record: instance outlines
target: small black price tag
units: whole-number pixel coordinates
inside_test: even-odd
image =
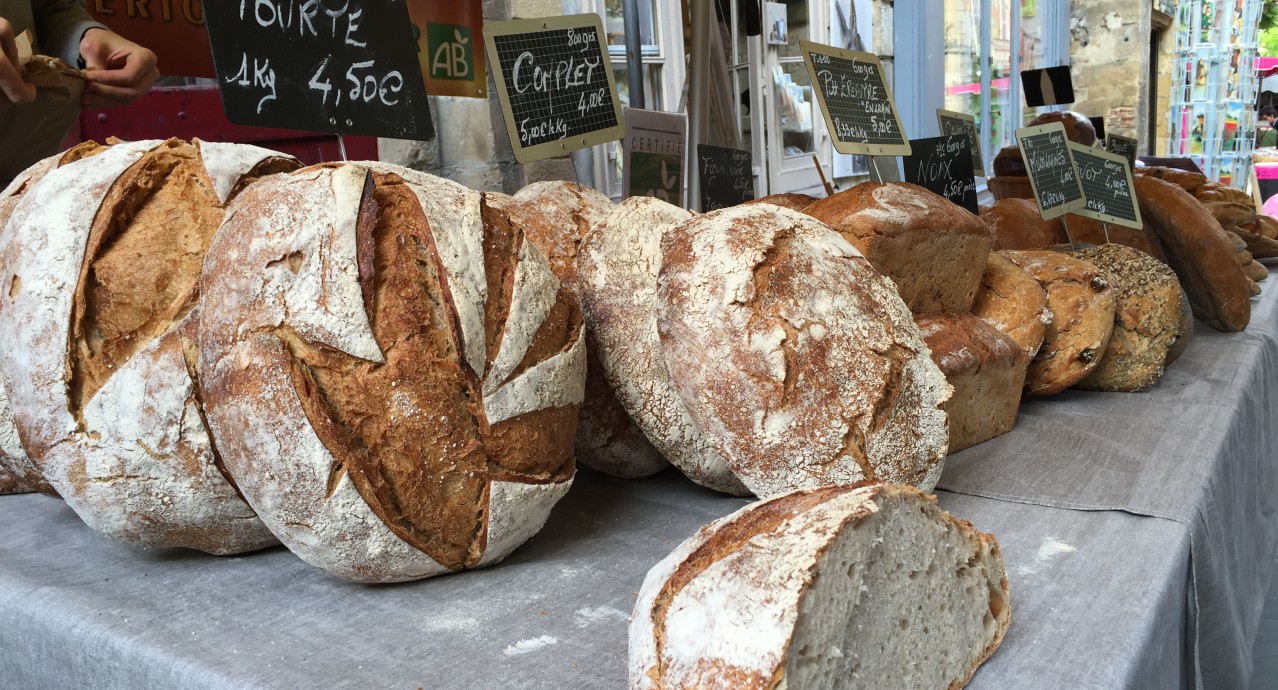
[[[622,138],[624,131],[621,106],[606,45],[606,36],[598,13],[487,23],[484,28],[485,40],[515,159],[527,163]]]
[[[890,90],[885,79],[881,63],[877,56],[868,53],[837,49],[801,39],[800,48],[829,130],[834,136],[834,148],[841,153],[875,155],[909,155],[910,148]]]
[[[1074,213],[1105,222],[1138,229],[1143,227],[1138,204],[1133,193],[1134,185],[1130,166],[1124,156],[1070,142],[1070,147],[1086,200],[1086,206]]]
[[[1108,151],[1125,157],[1131,167],[1135,167],[1137,156],[1138,142],[1136,139],[1114,135],[1109,135],[1106,140],[1106,147]]]
[[[701,211],[706,212],[737,205],[755,198],[752,165],[752,156],[750,151],[733,149],[702,144],[697,146],[697,167],[701,200]]]
[[[1022,71],[1021,77],[1027,107],[1037,107],[1073,103],[1075,99],[1069,65]]]
[[[1042,218],[1051,219],[1084,208],[1086,200],[1071,153],[1063,124],[1056,122],[1051,124],[1022,128],[1015,132],[1039,209]]]
[[[902,159],[905,181],[920,185],[975,214],[979,212],[974,174],[971,163],[969,139],[967,135],[952,135],[939,137],[911,140],[912,154]]]
[[[208,1],[204,6],[218,81],[228,120],[236,124],[421,140],[434,139],[434,131],[405,0],[312,0],[304,3],[287,0]]]

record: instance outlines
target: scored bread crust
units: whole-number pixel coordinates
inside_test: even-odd
[[[913,484],[930,490],[939,477],[947,443],[946,419],[941,407],[951,389],[931,359],[908,310],[889,281],[874,271],[854,247],[826,226],[802,214],[768,205],[727,208],[692,218],[665,233],[657,299],[658,326],[663,352],[681,398],[702,433],[715,437],[735,475],[761,498],[798,488],[871,479]]]
[[[241,553],[277,543],[242,498],[222,466],[204,420],[194,361],[196,283],[200,254],[223,212],[212,187],[220,183],[228,189],[267,170],[297,167],[295,161],[258,147],[212,150],[172,140],[119,145],[53,170],[36,185],[14,214],[13,242],[3,248],[12,314],[32,327],[36,337],[17,346],[16,365],[5,371],[31,380],[13,400],[14,417],[28,449],[45,476],[86,524],[114,539],[145,547],[185,546],[216,554]],[[33,238],[59,234],[50,252]],[[181,215],[187,225],[177,230],[164,223]],[[160,249],[179,253],[155,266]],[[63,204],[67,209],[50,213],[39,204]],[[156,233],[170,240],[167,246],[154,245]]]
[[[612,202],[598,190],[564,181],[544,181],[528,185],[512,196],[490,195],[493,205],[510,214],[512,222],[521,227],[529,240],[545,254],[555,275],[570,293],[580,299],[577,272],[577,261],[581,243],[590,229],[605,219],[614,209]],[[574,444],[578,462],[613,476],[629,479],[646,477],[665,469],[670,464],[649,441],[618,400],[604,373],[605,368],[595,347],[587,347],[587,374],[585,398],[581,406],[577,434]],[[587,332],[593,326],[587,320]]]
[[[978,216],[922,187],[907,183],[881,183],[866,182],[811,205],[803,212],[830,226],[857,248],[877,271],[891,279],[908,308],[916,314],[970,311],[991,244],[991,232]]]
[[[1100,363],[1114,327],[1115,299],[1113,291],[1104,275],[1094,265],[1055,251],[1042,250],[1004,251],[1006,257],[1033,277],[1046,293],[1053,319],[1046,332],[1042,346],[1029,367],[1025,385],[1026,392],[1031,395],[1052,395],[1067,389],[1088,376]]]
[[[1250,282],[1234,257],[1230,241],[1223,228],[1191,194],[1175,184],[1143,174],[1135,179],[1135,190],[1143,218],[1161,240],[1170,264],[1188,295],[1194,314],[1217,330],[1235,332],[1245,329],[1250,319]]]
[[[1139,391],[1154,385],[1162,376],[1169,354],[1181,336],[1181,288],[1172,270],[1164,264],[1137,250],[1115,244],[1066,251],[1069,255],[1088,262],[1100,269],[1113,289],[1116,302],[1114,331],[1097,368],[1075,387],[1086,390],[1119,391]]]
[[[206,258],[202,287],[208,297],[201,319],[201,369],[211,426],[218,435],[227,465],[266,524],[297,556],[337,576],[363,582],[404,581],[497,562],[540,528],[554,505],[567,491],[573,475],[571,440],[584,380],[584,347],[579,310],[550,271],[545,259],[500,212],[486,207],[480,194],[439,178],[383,165],[321,165],[256,183],[235,201]]]
[[[1031,357],[1021,345],[978,317],[968,314],[945,314],[916,317],[916,322],[934,360],[954,390],[954,395],[943,406],[949,418],[949,453],[954,453],[1011,431],[1014,426],[1028,367]]]
[[[963,632],[980,637],[975,645],[958,651],[966,663],[950,670],[949,688],[962,688],[982,663],[998,648],[1011,621],[1008,584],[999,545],[992,535],[977,532],[970,524],[938,509],[933,498],[909,486],[861,483],[802,490],[753,504],[703,527],[650,570],[639,592],[629,630],[629,687],[633,690],[672,690],[683,688],[770,690],[799,682],[790,677],[810,653],[800,647],[806,617],[834,602],[813,601],[823,583],[845,578],[853,580],[854,569],[868,567],[870,556],[850,567],[831,558],[838,539],[856,538],[857,531],[875,528],[875,520],[894,513],[913,519],[916,515],[962,543],[963,551],[936,569],[943,572],[977,569],[974,575],[988,590],[988,605],[966,613],[980,617],[980,633],[970,627]],[[936,542],[907,545],[917,558],[934,563],[943,547],[940,537]],[[902,547],[897,534],[874,536],[873,550],[886,559],[885,549]],[[885,593],[861,588],[856,604],[867,608],[878,603],[859,599]],[[892,615],[927,618],[911,608]],[[855,655],[857,650],[843,649],[835,659]],[[846,687],[859,687],[855,678],[847,680]],[[865,633],[900,634],[893,629]],[[868,653],[889,660],[876,648]]]
[[[998,251],[990,253],[978,293],[973,305],[972,313],[1014,340],[1031,358],[1037,355],[1045,337],[1048,325],[1053,321],[1053,315],[1048,306],[1046,293],[1034,278]]]
[[[3,379],[0,375],[0,495],[37,491],[48,495],[57,496],[56,492],[30,460],[22,446],[9,404],[8,396]],[[59,165],[62,154],[58,154],[37,162],[17,175],[0,194],[0,233],[4,233],[10,216],[23,194],[48,173]]]
[[[750,491],[736,478],[714,441],[699,429],[680,398],[662,352],[657,323],[656,302],[663,236],[679,223],[691,218],[692,214],[670,204],[646,197],[633,197],[622,202],[605,220],[595,226],[583,240],[578,257],[578,276],[590,344],[599,357],[606,378],[618,400],[655,448],[697,484],[735,495],[747,495]]]

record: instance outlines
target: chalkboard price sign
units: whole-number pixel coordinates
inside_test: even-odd
[[[405,0],[241,0],[203,3],[219,86],[228,119],[236,124],[425,140],[435,136]]]
[[[755,198],[752,165],[752,156],[750,151],[733,149],[702,144],[697,146],[697,158],[696,165],[699,176],[699,185],[701,192],[701,210],[705,212],[733,206]]]
[[[1138,205],[1133,194],[1134,187],[1131,170],[1126,157],[1070,142],[1070,147],[1086,199],[1086,205],[1077,214],[1105,222],[1138,229],[1143,227]]]
[[[1135,167],[1136,163],[1138,142],[1136,139],[1114,135],[1110,135],[1106,140],[1106,146],[1107,150],[1113,153],[1121,155],[1127,159],[1130,166]]]
[[[485,41],[515,158],[524,163],[559,155],[578,149],[622,138],[624,131],[621,106],[606,46],[606,36],[598,13],[487,23],[484,28]]]
[[[800,47],[829,131],[834,134],[834,148],[842,154],[908,155],[911,151],[879,59],[872,54],[839,49],[801,39]]]
[[[969,138],[965,135],[951,135],[933,138],[917,139],[911,141],[913,153],[902,159],[905,181],[920,185],[975,214],[979,212],[975,182],[971,162]]]
[[[1063,125],[1057,122],[1049,124],[1023,128],[1016,131],[1016,136],[1029,176],[1032,189],[1039,206],[1040,214],[1044,219],[1051,219],[1083,208],[1087,203],[1071,153]]]
[[[941,136],[956,135],[964,135],[968,137],[972,167],[974,177],[986,177],[980,145],[980,135],[976,126],[975,117],[969,114],[956,112],[943,109],[936,109]]]

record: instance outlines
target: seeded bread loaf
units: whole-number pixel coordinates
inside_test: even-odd
[[[986,210],[982,209],[980,217],[987,225],[992,234],[992,249],[999,250],[1040,249],[1067,242],[1068,238],[1059,219],[1043,220],[1037,205],[1033,199],[1006,198],[998,201]]]
[[[701,529],[650,570],[640,590],[630,624],[629,679],[630,690],[732,690],[894,688],[961,688],[997,649],[1010,623],[1010,604],[1004,564],[997,540],[937,508],[934,498],[900,485],[824,486],[752,504]]]
[[[1048,306],[1046,293],[1035,279],[1000,252],[991,252],[982,279],[981,288],[974,303],[972,313],[1010,338],[1032,359],[1037,354],[1045,337],[1048,325],[1052,322],[1053,316]]]
[[[576,266],[580,243],[589,230],[608,216],[614,207],[608,197],[593,189],[562,180],[533,183],[511,197],[490,196],[491,204],[505,211],[547,258],[557,278],[575,298],[580,299]],[[576,460],[594,469],[622,478],[639,478],[651,475],[670,465],[649,442],[618,401],[606,380],[597,352],[588,347],[585,398],[582,404],[575,443]]]
[[[1111,244],[1068,251],[1069,255],[1094,265],[1102,272],[1114,293],[1116,304],[1113,333],[1097,368],[1075,387],[1087,390],[1118,391],[1139,391],[1154,385],[1162,376],[1169,353],[1180,336],[1181,322],[1181,288],[1173,272],[1166,265],[1139,251],[1119,245]]]
[[[1026,393],[1039,396],[1059,393],[1087,377],[1100,363],[1113,331],[1116,305],[1113,290],[1099,270],[1091,264],[1055,251],[1038,250],[1004,252],[1005,256],[1032,276],[1045,291],[1053,319],[1047,329],[1042,347],[1029,366],[1025,386]]]
[[[236,200],[207,253],[202,281],[204,296],[199,347],[207,413],[227,467],[263,520],[296,555],[333,574],[365,583],[409,580],[497,562],[538,530],[573,479],[572,439],[584,382],[585,353],[579,309],[540,253],[502,212],[484,205],[481,195],[445,180],[383,164],[316,166],[257,182]]]
[[[1234,257],[1229,239],[1217,221],[1186,191],[1174,184],[1149,176],[1135,178],[1135,191],[1145,222],[1159,237],[1169,262],[1187,293],[1196,316],[1218,330],[1230,332],[1244,330],[1250,318],[1250,291],[1248,279]]]
[[[606,378],[621,404],[660,453],[695,482],[712,489],[742,496],[750,493],[731,471],[722,453],[695,423],[679,396],[662,352],[657,324],[656,299],[662,239],[673,228],[693,215],[668,203],[645,197],[633,197],[623,202],[610,215],[587,234],[578,253],[578,275],[589,345],[597,354]]]
[[[949,453],[954,453],[1009,432],[1014,426],[1028,367],[1031,357],[1019,344],[979,318],[969,314],[916,316],[916,322],[934,360],[954,390],[953,396],[943,406],[949,421]]]
[[[820,199],[809,195],[797,193],[779,193],[744,202],[743,205],[754,204],[769,204],[797,211],[802,211]]]
[[[657,296],[658,328],[666,361],[680,395],[698,428],[715,439],[735,474],[756,496],[765,497],[800,488],[873,479],[917,485],[929,491],[938,480],[948,439],[943,405],[951,389],[931,359],[912,319],[890,281],[878,274],[842,236],[807,216],[775,206],[738,206],[697,216],[665,233]]]
[[[0,315],[9,328],[22,330],[3,365],[13,416],[27,452],[49,482],[87,524],[112,538],[145,547],[185,546],[217,554],[240,553],[276,543],[274,538],[239,495],[204,421],[195,350],[199,274],[204,251],[224,215],[224,205],[238,187],[264,174],[296,168],[296,161],[257,147],[172,140],[120,144],[49,171],[19,201],[0,240],[0,274],[9,288],[0,298]]]
[[[858,249],[876,270],[892,280],[908,308],[915,314],[970,311],[992,242],[990,231],[978,216],[919,186],[906,183],[864,183],[809,206],[804,212],[832,227]]]

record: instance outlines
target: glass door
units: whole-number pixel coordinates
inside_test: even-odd
[[[826,12],[828,0],[787,0],[779,3],[764,2],[762,44],[764,73],[762,77],[764,92],[768,193],[805,192],[824,197],[824,189],[817,168],[818,160],[827,178],[831,178],[831,145],[799,46],[800,40],[813,40],[819,43],[828,43],[829,27]]]

